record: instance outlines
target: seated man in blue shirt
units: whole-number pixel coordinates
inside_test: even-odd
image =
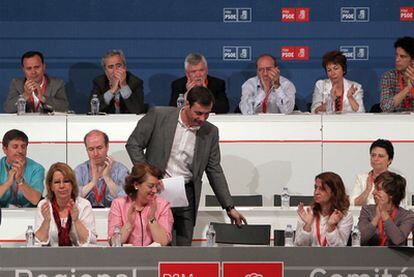
[[[0,163],[0,207],[35,207],[40,200],[44,189],[44,167],[31,159],[26,157],[27,154],[28,138],[24,132],[14,129],[7,131],[2,140],[3,150],[5,157],[1,158]]]
[[[109,139],[106,133],[99,130],[93,130],[85,135],[84,142],[89,159],[75,168],[75,170],[77,181],[79,187],[80,195],[90,201],[93,207],[110,207],[113,199],[125,195],[124,188],[125,179],[128,174],[128,170],[126,166],[119,162],[108,156],[109,144]]]

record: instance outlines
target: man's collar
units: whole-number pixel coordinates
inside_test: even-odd
[[[184,113],[184,108],[181,108],[179,114],[178,119],[178,123],[179,123],[181,127],[188,129],[192,131],[196,131],[199,130],[201,126],[193,126],[189,127],[183,122],[181,114],[182,114],[183,111]]]

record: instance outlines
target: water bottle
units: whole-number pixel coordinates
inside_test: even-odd
[[[185,101],[184,94],[180,93],[177,99],[177,107],[180,108],[184,107],[185,103]]]
[[[288,188],[287,187],[283,187],[283,190],[281,196],[281,207],[284,209],[288,209],[290,206],[290,196],[288,190]]]
[[[118,225],[117,224],[114,228],[114,231],[111,240],[112,247],[120,247],[122,246],[121,239],[121,231]]]
[[[334,112],[334,105],[333,98],[331,93],[329,93],[326,97],[325,106],[326,104],[326,113],[329,114],[333,114]]]
[[[215,246],[215,242],[216,232],[212,224],[210,224],[206,233],[207,243],[207,247],[213,247]]]
[[[21,93],[20,95],[19,93],[19,96],[16,103],[17,107],[17,113],[18,115],[22,115],[25,114],[26,110],[26,101]]]
[[[285,238],[284,246],[289,247],[295,246],[294,245],[294,233],[291,224],[288,224],[284,232],[284,240]]]
[[[93,94],[92,98],[90,102],[91,110],[91,114],[93,115],[97,115],[99,112],[100,101],[99,100],[97,94]]]
[[[255,101],[254,96],[253,96],[249,98],[248,101],[248,107],[247,114],[250,115],[254,115],[255,113]]]
[[[33,226],[32,225],[28,225],[28,226],[27,230],[25,234],[26,238],[26,246],[29,247],[33,247],[35,243],[34,234]]]
[[[351,236],[352,240],[352,247],[359,247],[362,245],[360,244],[361,238],[361,234],[359,230],[357,225],[353,228]]]

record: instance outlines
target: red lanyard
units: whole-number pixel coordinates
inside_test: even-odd
[[[267,104],[268,98],[271,92],[270,90],[269,92],[265,97],[263,101],[262,108],[262,112],[265,113],[266,113],[267,109]]]
[[[95,195],[95,199],[96,199],[98,205],[100,205],[103,199],[105,194],[106,184],[104,181],[103,183],[99,193],[97,185],[98,181],[94,185],[93,190]],[[90,168],[90,174],[92,177],[91,166]]]
[[[412,103],[412,99],[414,95],[414,88],[412,88],[409,95],[409,96],[408,100],[406,96],[404,99],[404,108],[407,109],[411,109]],[[398,72],[398,77],[400,89],[401,92],[404,88],[404,83],[403,78],[400,72]]]
[[[327,240],[325,235],[325,237],[322,243],[321,242],[320,222],[320,218],[318,214],[316,217],[316,229],[317,237],[319,245],[323,246],[321,247],[326,247],[327,245]]]
[[[35,105],[34,98],[32,94],[29,98],[31,104],[34,112],[37,112],[41,104],[40,98],[36,106]],[[44,76],[43,85],[41,88],[40,92],[35,93],[38,97],[40,94],[44,95],[45,93],[47,80],[47,76]]]
[[[388,238],[388,237],[385,233],[383,229],[383,222],[381,218],[378,223],[379,234],[380,240],[380,246],[385,246],[387,242]],[[394,221],[396,215],[397,209],[398,208],[394,207],[392,212],[391,217],[392,221]]]

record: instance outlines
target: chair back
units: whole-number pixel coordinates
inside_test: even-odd
[[[263,199],[262,195],[233,195],[232,198],[235,206],[238,207],[242,206],[249,207],[255,207],[255,206],[259,207],[263,205]],[[215,195],[206,195],[205,204],[206,207],[217,207],[221,206],[217,199]]]

